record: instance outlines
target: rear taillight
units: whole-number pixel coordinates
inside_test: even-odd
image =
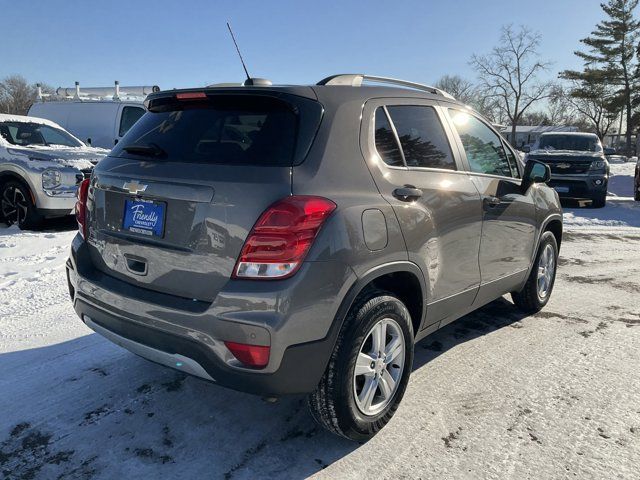
[[[268,364],[270,353],[270,347],[266,346],[252,345],[226,341],[225,345],[234,356],[238,360],[246,367],[259,369],[264,367]]]
[[[89,179],[85,179],[79,184],[77,192],[77,200],[75,208],[75,214],[78,225],[78,229],[81,236],[85,239],[87,238],[87,200],[90,181]]]
[[[326,218],[335,210],[337,204],[325,198],[313,196],[289,196],[271,205],[260,217],[247,237],[234,271],[234,277],[253,279],[281,279],[293,275],[299,268]]]

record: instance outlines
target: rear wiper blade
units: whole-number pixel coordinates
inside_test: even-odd
[[[128,153],[139,155],[157,157],[164,157],[167,153],[160,147],[154,143],[148,143],[150,144],[141,145],[133,144],[124,146],[123,149]]]

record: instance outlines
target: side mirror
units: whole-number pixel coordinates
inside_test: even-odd
[[[551,170],[548,164],[533,160],[529,160],[525,165],[522,182],[521,183],[523,193],[527,191],[532,184],[537,183],[547,183],[551,178]]]
[[[87,145],[91,146],[92,142],[92,139],[91,138],[87,138],[86,143]]]
[[[521,150],[525,153],[530,153],[531,147],[530,149],[530,145],[524,145]]]

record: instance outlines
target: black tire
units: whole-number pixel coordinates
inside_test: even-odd
[[[36,207],[33,202],[31,194],[28,188],[18,181],[11,180],[4,183],[0,188],[0,215],[7,227],[17,223],[21,230],[38,228],[42,224],[43,218],[37,211]]]
[[[606,206],[606,194],[598,197],[594,197],[592,200],[591,207],[594,208],[602,208]]]
[[[316,389],[308,398],[308,404],[311,414],[318,424],[335,434],[360,442],[368,441],[389,422],[397,409],[404,394],[412,369],[414,345],[414,338],[411,317],[405,305],[397,298],[388,292],[373,290],[362,296],[352,307],[342,327],[325,373]],[[370,331],[380,320],[389,318],[395,321],[402,331],[405,346],[403,370],[397,383],[397,387],[385,408],[375,415],[364,415],[356,404],[354,389],[354,376],[356,359]]]
[[[530,274],[524,286],[521,291],[511,293],[512,299],[515,305],[522,311],[529,314],[538,312],[547,304],[551,295],[555,281],[556,275],[558,255],[558,248],[556,239],[552,232],[547,231],[542,234],[534,264]],[[548,244],[553,250],[553,270],[546,295],[541,296],[538,287],[538,275],[541,256]]]
[[[640,201],[640,185],[638,186],[636,186],[636,190],[634,194],[634,200],[636,201]]]

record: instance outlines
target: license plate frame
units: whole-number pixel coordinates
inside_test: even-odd
[[[166,203],[147,199],[135,198],[127,198],[125,200],[122,227],[123,230],[133,233],[155,238],[163,238],[165,233]]]

